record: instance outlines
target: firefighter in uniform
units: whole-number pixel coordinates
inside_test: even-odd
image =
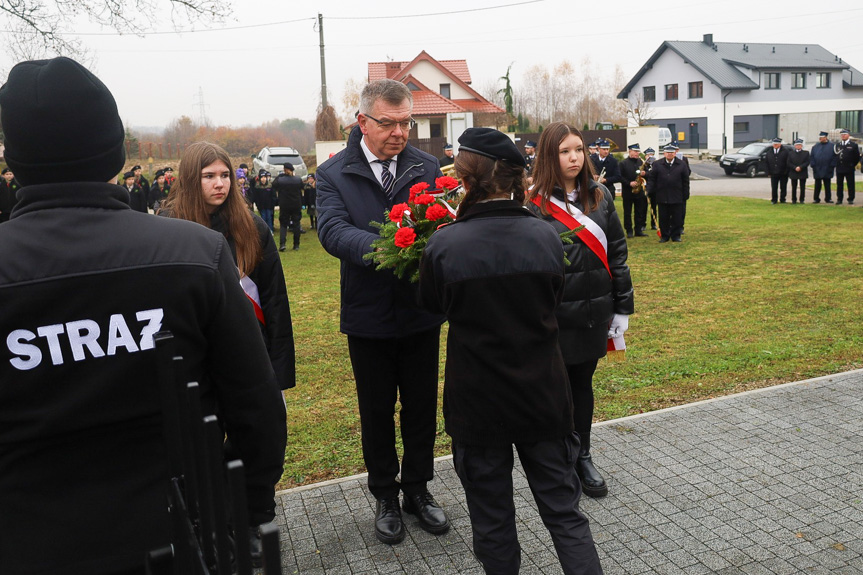
[[[836,204],[841,205],[843,198],[844,184],[847,184],[847,201],[849,205],[854,203],[855,195],[855,177],[856,165],[861,160],[861,155],[859,147],[857,143],[850,139],[850,132],[846,129],[842,129],[840,133],[841,141],[837,144],[838,154],[838,161],[836,167],[837,184],[836,189]]]
[[[628,146],[628,157],[619,163],[622,185],[622,196],[624,219],[624,226],[628,238],[645,236],[644,230],[646,226],[647,212],[647,199],[643,184],[646,173],[646,163],[640,156],[640,145],[636,143]],[[634,221],[632,217],[634,207],[635,216]]]

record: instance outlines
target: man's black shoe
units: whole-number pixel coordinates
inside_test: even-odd
[[[642,230],[637,230],[634,235],[637,237],[645,237],[647,234]]]
[[[306,230],[301,228],[300,230],[300,234],[305,234],[306,232]]]
[[[375,523],[375,534],[378,540],[386,544],[396,544],[402,541],[405,537],[405,533],[398,496],[393,497],[378,499],[377,503]]]
[[[669,238],[666,238],[664,237],[659,240],[659,243],[665,243],[669,241]]]
[[[626,233],[626,237],[629,238],[633,238],[633,232],[631,231],[627,231]]]
[[[427,491],[419,494],[409,495],[405,494],[404,498],[403,507],[404,511],[416,516],[422,529],[430,533],[437,535],[445,533],[449,530],[450,525],[445,513],[435,501],[431,494]]]
[[[286,251],[286,247],[287,246],[283,245],[279,247],[279,251],[282,252]]]
[[[298,251],[300,249],[299,245],[296,245],[291,248],[295,251]]]
[[[824,201],[826,202],[824,203],[832,203],[830,204],[834,203],[833,200],[828,199]]]
[[[672,241],[675,242],[682,242],[682,239],[679,237],[675,237],[677,238],[672,238]]]

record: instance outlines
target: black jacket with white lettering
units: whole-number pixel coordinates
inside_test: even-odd
[[[145,551],[167,544],[171,528],[165,503],[168,478],[152,333],[170,329],[183,359],[180,378],[201,384],[205,412],[216,410],[231,444],[245,463],[250,516],[255,524],[274,517],[274,487],[282,472],[286,436],[285,410],[251,305],[244,294],[226,241],[219,233],[186,221],[152,217],[129,209],[127,194],[114,184],[78,183],[26,186],[10,221],[0,226],[0,434],[0,574],[91,575],[142,567]]]

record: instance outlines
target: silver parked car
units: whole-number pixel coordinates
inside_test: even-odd
[[[255,176],[262,169],[268,171],[274,177],[283,171],[283,165],[289,161],[294,167],[294,175],[303,178],[308,174],[307,167],[298,151],[290,147],[264,147],[254,159],[253,164]]]

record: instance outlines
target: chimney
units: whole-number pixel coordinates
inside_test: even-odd
[[[711,34],[704,34],[703,37],[703,43],[709,46],[713,46],[713,35]]]
[[[401,69],[401,62],[390,61],[386,63],[386,78],[393,78]]]

